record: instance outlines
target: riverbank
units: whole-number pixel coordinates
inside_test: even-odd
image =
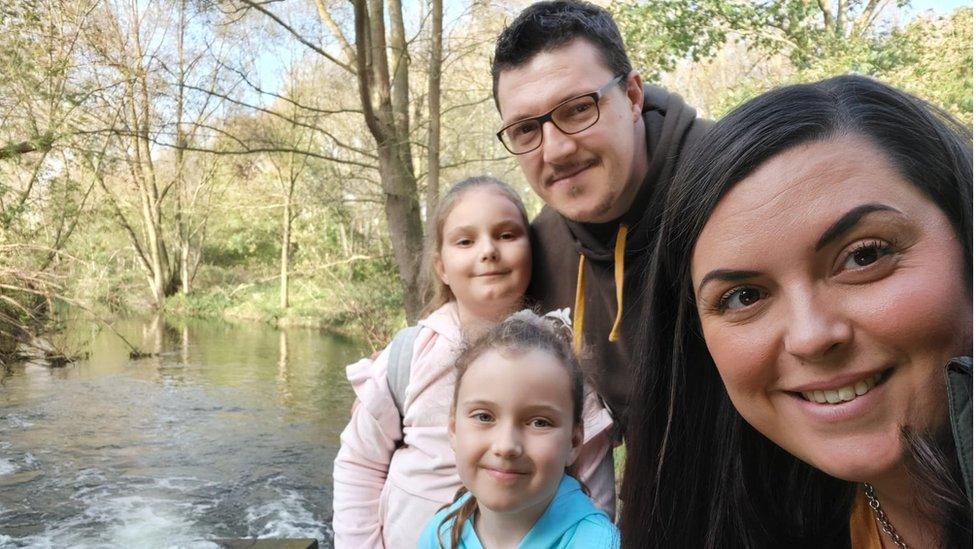
[[[381,256],[336,264],[300,265],[290,277],[289,306],[283,309],[280,304],[280,282],[273,266],[242,263],[223,265],[201,265],[189,294],[177,293],[166,299],[163,316],[169,321],[179,322],[184,318],[258,323],[280,328],[302,327],[315,329],[364,343],[374,350],[382,348],[396,330],[405,325],[399,281],[391,259]],[[154,310],[143,280],[131,272],[94,275],[91,270],[80,270],[62,295],[52,295],[45,313],[22,321],[23,326],[9,326],[0,321],[0,365],[23,358],[17,349],[37,335],[47,336],[58,332],[64,319],[80,316],[96,324],[112,323],[109,319],[152,316]],[[0,314],[16,319],[20,310],[0,302]]]
[[[379,289],[374,283],[348,284],[341,287],[326,287],[312,280],[298,280],[289,295],[289,308],[280,308],[280,287],[277,282],[245,283],[232,286],[215,286],[186,295],[178,294],[166,299],[166,314],[196,318],[259,322],[278,327],[303,327],[323,329],[343,336],[373,343],[384,340],[404,323],[404,314],[398,296],[387,289]]]

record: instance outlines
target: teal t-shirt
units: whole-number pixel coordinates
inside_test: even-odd
[[[578,481],[565,474],[561,481],[556,494],[547,509],[519,544],[519,548],[541,549],[546,548],[615,549],[620,547],[619,532],[604,512],[598,509],[583,491]],[[449,507],[438,512],[427,525],[418,542],[419,549],[450,549],[451,522],[440,525],[446,515],[464,503],[472,494],[467,493]],[[466,549],[479,549],[483,547],[474,530],[473,522],[469,518],[463,527],[459,547]]]

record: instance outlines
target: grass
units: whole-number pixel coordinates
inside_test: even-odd
[[[276,326],[300,326],[328,329],[357,339],[382,340],[389,337],[403,322],[403,314],[398,295],[391,291],[389,281],[364,278],[343,282],[296,278],[292,282],[289,294],[289,308],[280,308],[280,286],[277,279],[262,282],[231,284],[226,279],[215,285],[195,291],[188,295],[178,294],[167,299],[166,308],[168,313],[183,316],[264,322]]]

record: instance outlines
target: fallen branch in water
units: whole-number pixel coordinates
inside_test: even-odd
[[[141,351],[127,339],[109,322],[80,302],[64,295],[61,284],[54,275],[41,271],[29,271],[8,267],[0,266],[0,305],[4,304],[21,315],[22,320],[6,313],[0,307],[0,336],[8,336],[11,341],[30,346],[38,337],[34,328],[42,325],[55,299],[71,305],[87,314],[93,321],[107,328],[123,342],[130,350],[130,358],[137,359],[156,355]],[[73,357],[67,353],[52,349],[45,358],[64,365],[73,361]],[[15,293],[27,294],[40,298],[41,303],[33,310],[29,307],[30,303],[20,303],[10,295]],[[0,252],[9,250],[14,246],[0,246]],[[33,245],[34,250],[44,247]],[[71,259],[75,259],[65,254],[60,254]]]

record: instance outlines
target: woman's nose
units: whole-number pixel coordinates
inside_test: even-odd
[[[838,351],[846,347],[853,337],[853,329],[842,307],[829,300],[819,300],[811,291],[792,298],[791,313],[787,320],[785,343],[786,351],[800,360],[811,362],[828,358]]]

